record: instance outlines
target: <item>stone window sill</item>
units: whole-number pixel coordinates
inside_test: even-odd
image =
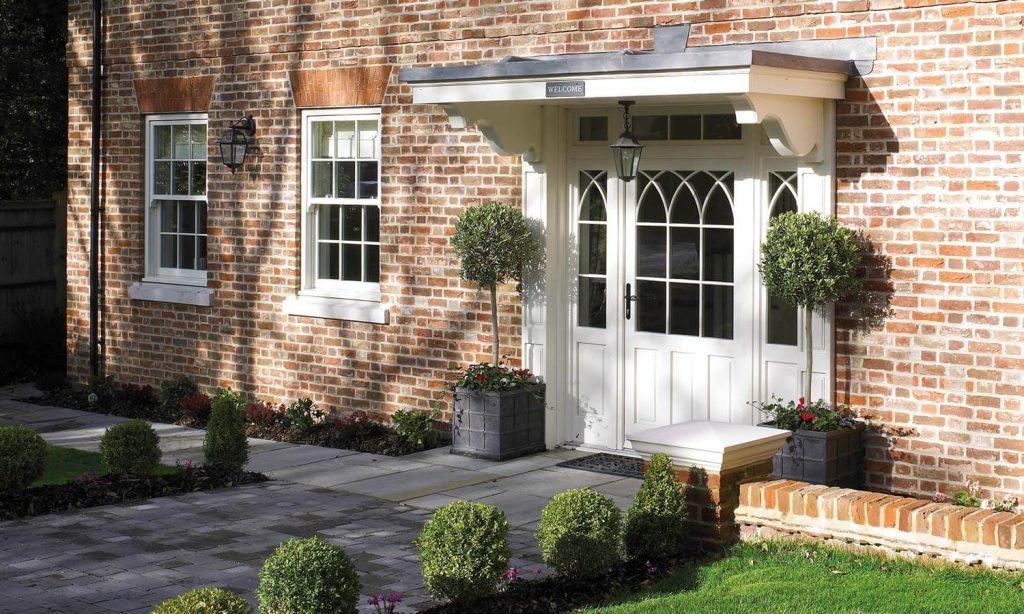
[[[208,307],[213,305],[214,289],[199,286],[139,281],[130,286],[128,292],[130,299]]]
[[[389,324],[389,312],[387,306],[375,301],[371,301],[299,295],[285,300],[283,307],[285,313],[289,315],[327,319],[364,322],[378,324]]]

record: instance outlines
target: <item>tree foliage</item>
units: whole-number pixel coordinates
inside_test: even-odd
[[[0,94],[0,181],[0,200],[47,197],[53,192],[65,189],[67,172],[67,130],[68,78],[65,60],[65,48],[67,37],[67,0],[51,0],[32,2],[21,0],[0,0]]]
[[[823,218],[817,212],[791,213],[783,214],[772,220],[764,243],[759,268],[765,286],[776,296],[789,304],[814,308],[842,299],[860,288],[860,280],[855,274],[861,260],[856,237],[851,230],[839,225],[835,218]]]
[[[525,267],[537,256],[539,244],[528,227],[520,210],[499,202],[490,202],[467,208],[458,219],[451,243],[460,260],[462,277],[490,290],[492,319],[492,352],[494,365],[498,364],[500,357],[497,327],[496,285],[513,281],[521,281]]]

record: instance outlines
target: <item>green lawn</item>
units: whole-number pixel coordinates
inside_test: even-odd
[[[844,613],[997,613],[1024,612],[1024,574],[996,573],[935,564],[913,563],[868,555],[857,555],[823,546],[768,542],[736,546],[725,559],[681,568],[672,575],[653,584],[649,591],[619,597],[606,607],[587,611],[608,614],[645,613]]]
[[[101,476],[108,472],[103,465],[99,454],[60,446],[48,445],[48,452],[45,470],[43,476],[31,485],[35,486],[63,484],[72,480],[85,472],[93,472]],[[156,471],[157,475],[169,475],[178,470],[174,466],[160,465]]]

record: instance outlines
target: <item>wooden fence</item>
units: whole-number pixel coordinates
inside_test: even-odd
[[[7,345],[20,339],[34,326],[49,321],[63,313],[66,297],[66,194],[58,193],[50,200],[0,202],[0,345]]]

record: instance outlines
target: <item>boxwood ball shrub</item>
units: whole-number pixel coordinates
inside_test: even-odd
[[[152,426],[144,420],[134,419],[108,428],[101,440],[99,449],[103,463],[111,473],[125,475],[147,476],[152,474],[158,466],[161,456],[159,445],[159,438]]]
[[[280,545],[265,562],[260,572],[257,593],[261,614],[347,614],[357,612],[356,605],[361,587],[355,568],[341,547],[328,543],[317,537],[291,540]]]
[[[623,541],[627,557],[641,560],[666,559],[677,555],[682,549],[687,538],[687,516],[684,487],[675,477],[671,461],[666,454],[655,454],[650,462],[642,483],[625,518]]]
[[[253,609],[245,599],[227,590],[218,588],[202,588],[189,591],[183,594],[159,603],[153,610],[151,614],[253,614]]]
[[[17,492],[28,488],[32,483],[43,475],[47,454],[46,444],[42,437],[27,427],[17,425],[0,427],[0,492]]]
[[[509,525],[503,511],[493,506],[465,501],[457,501],[439,508],[425,525],[416,543],[420,551],[423,573],[427,588],[434,597],[456,600],[471,600],[493,593],[503,573],[507,571],[511,552],[507,541]]]
[[[211,403],[211,414],[207,425],[204,443],[204,451],[207,463],[224,467],[239,472],[248,460],[248,444],[245,428],[245,399],[240,394],[227,389],[218,389],[215,394]]]
[[[619,559],[619,544],[621,533],[621,513],[610,498],[585,488],[579,488],[556,494],[543,510],[537,531],[537,535],[544,561],[562,575],[579,578],[590,578],[606,572]]]

